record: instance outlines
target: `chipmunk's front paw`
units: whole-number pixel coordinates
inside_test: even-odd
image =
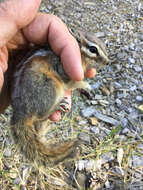
[[[90,91],[85,89],[81,89],[79,90],[81,95],[84,95],[87,99],[92,100],[95,95],[94,91],[90,90]]]

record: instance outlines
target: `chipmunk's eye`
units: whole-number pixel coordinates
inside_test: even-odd
[[[90,52],[93,53],[97,54],[98,56],[98,49],[94,46],[90,46],[88,47]]]

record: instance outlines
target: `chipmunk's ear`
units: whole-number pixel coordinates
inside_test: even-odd
[[[74,36],[78,43],[80,48],[81,48],[83,41],[83,37],[84,37],[81,32],[81,31],[73,29],[74,28],[69,28],[69,32]]]
[[[83,44],[84,40],[85,42],[84,32],[83,32],[80,30],[78,30],[77,33],[77,37],[79,41]]]
[[[82,46],[86,46],[87,41],[85,37],[86,36],[86,32],[84,32],[80,30],[78,30],[77,33],[77,40],[80,45],[80,49]]]

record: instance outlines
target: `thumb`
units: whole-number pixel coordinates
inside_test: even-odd
[[[29,0],[31,1],[23,0],[8,0],[0,4],[0,48],[4,46],[16,33],[18,30],[24,27],[30,23],[34,18],[36,15],[41,2],[41,0]]]

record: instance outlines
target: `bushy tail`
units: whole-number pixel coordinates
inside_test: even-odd
[[[68,140],[60,143],[59,144],[56,140],[52,139],[46,141],[46,139],[42,134],[42,130],[41,133],[37,131],[34,125],[27,125],[25,121],[20,121],[15,124],[12,124],[11,127],[12,134],[15,141],[15,142],[22,153],[24,154],[25,158],[32,162],[36,162],[35,161],[39,164],[57,164],[57,163],[62,161],[67,158],[72,158],[75,156],[77,148],[78,143],[77,139]]]

